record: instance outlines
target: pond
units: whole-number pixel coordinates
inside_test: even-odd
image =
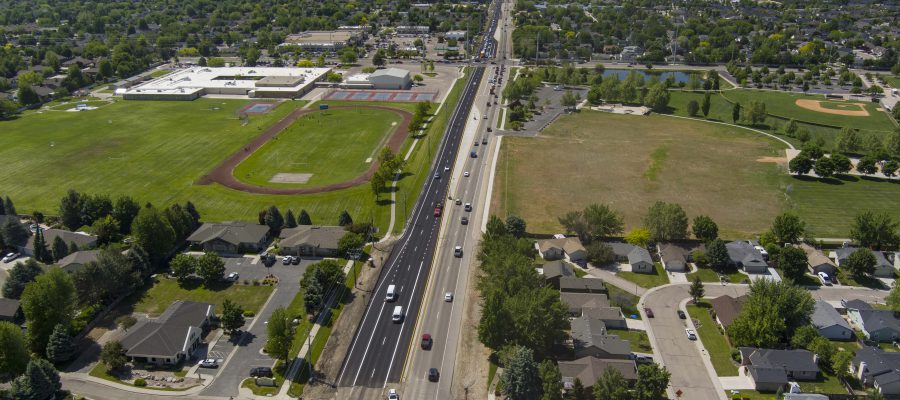
[[[668,79],[669,76],[674,76],[675,81],[678,83],[685,83],[689,80],[690,73],[685,71],[652,71],[642,70],[620,69],[608,69],[604,71],[603,77],[608,77],[616,74],[620,80],[624,80],[630,72],[635,71],[643,75],[645,80],[650,80],[652,76],[656,76],[661,81]],[[694,73],[699,75],[698,77],[702,79],[703,71],[695,71]]]

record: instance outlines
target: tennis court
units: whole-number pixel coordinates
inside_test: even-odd
[[[403,102],[407,102],[436,101],[438,92],[419,92],[397,91],[367,90],[334,90],[325,96],[324,100],[340,100],[363,101]]]

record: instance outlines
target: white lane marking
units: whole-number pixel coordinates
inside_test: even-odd
[[[398,335],[397,340],[385,377],[383,388],[385,387],[391,370],[396,357],[398,346],[399,348],[400,339],[403,335],[403,330],[406,326],[407,318],[404,317],[401,326],[400,334]],[[420,264],[416,277],[414,282],[415,282],[412,293],[415,293],[416,288],[418,284],[420,275],[425,262],[424,263],[424,259]],[[407,314],[408,315],[410,311],[410,307],[413,296],[408,296],[409,299],[406,306]]]

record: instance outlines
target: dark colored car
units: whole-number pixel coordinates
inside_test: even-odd
[[[436,382],[439,380],[439,373],[437,368],[430,368],[428,371],[427,377],[429,381]]]
[[[468,225],[469,219],[468,221],[468,217],[464,216],[462,217],[461,218],[461,224],[464,225]]]
[[[648,318],[654,318],[654,316],[653,311],[649,308],[645,307],[644,310],[644,311]]]
[[[426,349],[426,350],[431,348],[433,341],[431,335],[427,333],[426,333],[422,335],[422,339],[421,344],[422,349]]]
[[[301,260],[299,256],[293,256],[291,262],[292,265],[299,265],[299,264]]]
[[[677,310],[677,315],[678,315],[680,319],[686,319],[686,314],[681,310]]]
[[[272,369],[269,367],[255,367],[251,369],[250,374],[251,377],[273,377]]]

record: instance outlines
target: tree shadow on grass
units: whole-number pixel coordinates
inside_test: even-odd
[[[843,181],[834,177],[829,177],[827,178],[819,178],[818,180],[823,183],[831,185],[843,185],[844,183]]]
[[[836,175],[835,178],[845,182],[858,182],[860,179],[860,177],[852,175],[842,174],[840,175]]]

